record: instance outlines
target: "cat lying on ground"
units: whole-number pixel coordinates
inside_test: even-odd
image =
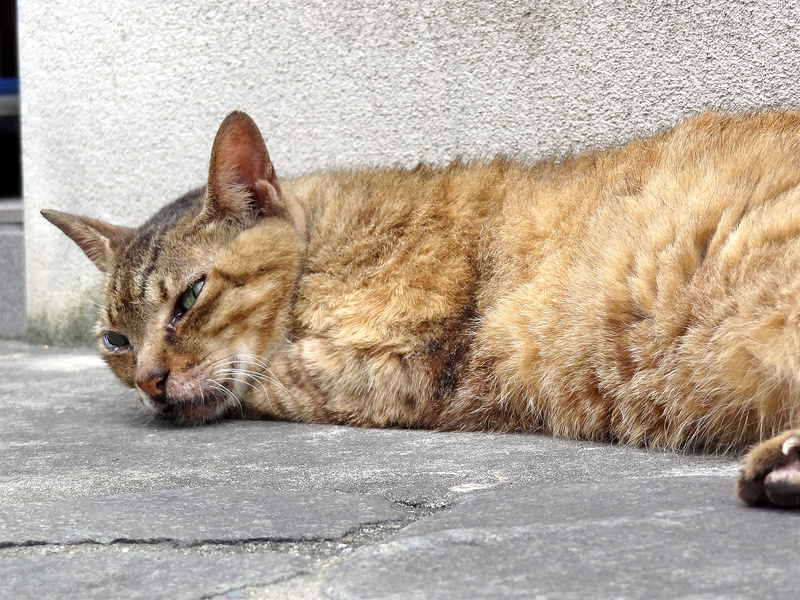
[[[135,230],[53,211],[42,214],[73,239],[106,276],[96,331],[99,350],[114,372],[154,413],[186,422],[204,422],[229,416],[377,427],[415,427],[445,430],[542,431],[568,438],[611,441],[659,448],[737,451],[766,439],[746,456],[737,490],[744,502],[800,506],[800,430],[800,387],[800,112],[773,112],[745,115],[703,114],[657,136],[622,147],[529,166],[505,159],[431,167],[328,172],[279,182],[258,128],[246,114],[235,111],[224,120],[213,144],[207,186],[170,203]]]

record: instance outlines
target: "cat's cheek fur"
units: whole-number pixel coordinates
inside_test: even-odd
[[[114,352],[109,351],[100,347],[100,354],[104,360],[118,377],[124,385],[134,388],[136,384],[134,380],[136,367],[136,360],[131,350]]]
[[[205,283],[196,303],[162,334],[156,333],[164,329],[163,318],[157,315],[147,326],[148,338],[138,353],[138,368],[142,375],[155,371],[167,371],[163,397],[153,397],[140,390],[140,397],[146,406],[162,416],[184,422],[206,422],[236,411],[244,412],[249,392],[263,389],[266,366],[263,358],[283,342],[288,329],[290,299],[300,262],[301,246],[297,233],[291,225],[275,220],[267,221],[241,233],[217,251],[215,258],[205,277]],[[268,246],[272,252],[263,252]]]

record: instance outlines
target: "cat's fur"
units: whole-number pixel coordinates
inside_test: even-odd
[[[744,464],[739,495],[748,502],[800,503],[800,438],[780,433],[800,425],[800,112],[767,112],[745,115],[703,114],[657,136],[619,148],[533,165],[501,159],[436,167],[329,172],[278,182],[258,127],[243,113],[231,113],[222,124],[212,150],[208,185],[166,206],[136,230],[46,210],[43,214],[71,237],[106,275],[97,333],[100,352],[125,385],[138,388],[141,401],[156,413],[186,421],[206,421],[230,415],[364,426],[500,431],[545,431],[564,437],[620,442],[662,448],[734,450],[780,435],[751,452]],[[180,307],[189,288],[200,279],[205,283],[191,309]],[[130,345],[108,346],[104,332],[125,335]]]

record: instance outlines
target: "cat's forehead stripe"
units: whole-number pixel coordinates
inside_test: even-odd
[[[159,245],[150,237],[135,237],[128,245],[120,250],[117,267],[111,275],[111,283],[110,287],[112,298],[108,308],[108,319],[113,324],[119,324],[124,314],[129,313],[132,306],[139,305],[148,281],[157,268],[156,262],[161,252]]]
[[[173,260],[165,259],[181,255],[180,245],[186,243],[186,227],[191,225],[201,207],[204,196],[204,187],[189,193],[163,208],[140,226],[124,246],[118,249],[116,269],[110,275],[105,318],[111,327],[120,328],[131,327],[145,323],[153,313],[154,303],[169,303],[171,292],[167,270],[173,267]]]
[[[147,255],[142,257],[142,263],[144,266],[143,272],[137,273],[136,290],[138,298],[144,297],[148,286],[153,290],[156,286],[151,282],[157,272],[158,260],[161,254],[161,246],[154,240],[147,249]]]
[[[169,292],[163,280],[159,279],[158,283],[160,298],[165,303],[169,298]]]

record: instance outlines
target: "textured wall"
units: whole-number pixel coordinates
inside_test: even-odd
[[[38,215],[39,208],[50,207],[135,225],[160,204],[204,180],[210,146],[219,121],[232,109],[248,110],[262,128],[279,176],[338,166],[413,164],[504,153],[532,159],[585,146],[604,146],[663,128],[682,116],[709,106],[734,110],[770,106],[800,106],[800,9],[795,1],[698,0],[651,2],[507,1],[484,2],[473,0],[326,2],[318,0],[187,0],[124,2],[110,0],[19,0],[28,289],[30,328],[38,337],[66,340],[83,327],[81,315],[92,314],[87,302],[99,277],[81,251]]]

